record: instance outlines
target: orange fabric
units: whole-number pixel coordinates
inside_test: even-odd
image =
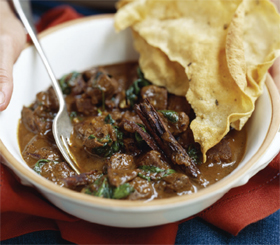
[[[35,231],[48,230],[59,230],[63,238],[74,243],[81,244],[136,244],[174,244],[179,224],[186,220],[156,227],[132,229],[118,228],[109,227],[84,221],[65,213],[57,208],[47,200],[38,192],[34,189],[29,187],[23,186],[17,181],[17,177],[5,166],[1,164],[1,177],[0,182],[1,198],[1,240],[5,240],[11,238]],[[280,154],[263,170],[256,175],[245,185],[231,190],[225,196],[210,207],[196,215],[213,224],[218,227],[235,235],[246,226],[250,224],[266,217],[276,211],[280,208],[280,191],[279,180]],[[63,22],[80,17],[73,9],[67,7],[63,8],[57,8],[44,15],[37,26],[39,31]]]

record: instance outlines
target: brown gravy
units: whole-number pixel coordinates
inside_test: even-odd
[[[91,69],[82,73],[71,73],[60,80],[63,89],[69,89],[66,96],[69,113],[72,119],[74,129],[71,138],[71,152],[75,158],[83,174],[77,176],[64,161],[54,142],[51,131],[51,122],[56,113],[58,104],[51,88],[46,91],[37,94],[35,102],[29,107],[23,108],[22,115],[18,129],[18,137],[20,149],[24,159],[30,167],[43,176],[57,184],[74,190],[101,197],[134,200],[149,200],[193,193],[200,189],[215,183],[229,174],[236,168],[243,157],[246,147],[246,129],[239,131],[231,130],[225,138],[207,153],[207,162],[201,163],[198,147],[192,137],[189,127],[189,123],[194,117],[193,111],[183,97],[171,95],[163,88],[159,88],[153,85],[145,84],[145,79],[141,73],[136,73],[137,63],[126,63]],[[149,143],[137,131],[135,124],[140,125],[144,131],[149,131],[131,105],[134,94],[136,95],[135,103],[141,103],[146,97],[156,109],[158,114],[176,141],[188,155],[186,159],[190,159],[196,170],[190,170],[177,164],[163,151],[152,150]],[[176,122],[171,120],[165,112],[171,110],[171,116],[176,116]],[[127,194],[118,190],[122,188],[126,188]],[[136,80],[140,82],[135,85]],[[195,178],[197,172],[199,176]],[[103,190],[104,185],[107,189]]]

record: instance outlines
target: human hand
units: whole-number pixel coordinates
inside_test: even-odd
[[[5,110],[8,105],[10,101],[13,89],[13,75],[12,77],[13,66],[24,46],[26,39],[26,35],[23,27],[20,21],[15,16],[6,0],[0,0],[0,14],[1,18],[0,27],[0,111]]]

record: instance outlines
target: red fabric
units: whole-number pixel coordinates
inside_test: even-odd
[[[43,15],[40,20],[37,24],[36,27],[38,32],[40,32],[50,27],[63,23],[67,21],[76,19],[82,16],[73,9],[70,7],[66,5],[67,6],[63,6],[55,8]]]
[[[34,189],[21,185],[7,167],[1,164],[1,177],[0,181],[1,199],[1,240],[5,240],[11,238],[35,231],[46,230],[59,230],[63,238],[74,243],[81,244],[136,244],[174,244],[179,224],[187,220],[155,227],[134,229],[114,228],[87,222],[74,217],[61,211],[44,198]],[[246,226],[252,223],[264,218],[278,210],[280,207],[280,191],[279,180],[280,154],[263,170],[256,175],[245,185],[231,190],[225,196],[210,207],[196,215],[218,227],[235,235]],[[38,25],[39,31],[63,22],[80,17],[73,9],[67,7],[63,8],[57,8],[44,15]]]

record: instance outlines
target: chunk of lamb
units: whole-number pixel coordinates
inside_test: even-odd
[[[137,143],[134,138],[124,138],[123,141],[126,154],[127,153],[134,156],[138,155],[142,152],[140,148],[139,150]]]
[[[229,143],[226,138],[223,138],[219,143],[210,149],[209,150],[207,153],[208,160],[209,159],[211,159],[211,161],[218,162],[230,162],[232,158],[232,154],[231,149]]]
[[[167,118],[166,118],[162,112],[159,112],[159,114],[165,124],[172,135],[176,136],[187,130],[189,123],[189,119],[188,115],[187,115],[183,112],[179,112],[177,113],[178,117],[178,121],[176,122],[172,122]]]
[[[135,165],[134,161],[133,156],[125,154],[121,154],[117,153],[110,158],[110,162],[109,162],[107,171],[108,173],[108,178],[111,185],[118,187],[118,186],[130,181],[136,177],[138,173],[135,169]]]
[[[83,76],[81,73],[74,72],[74,73],[69,74],[67,80],[68,80],[68,84],[71,88],[71,94],[73,95],[77,95],[83,93],[84,90],[86,86],[86,82],[84,81]]]
[[[104,120],[105,116],[99,116],[94,118],[90,118],[82,122],[75,125],[74,126],[74,137],[80,140],[81,144],[90,149],[97,147],[103,146],[106,142],[104,138],[109,136],[112,140],[112,141],[116,141],[117,140],[115,130],[112,126],[111,124],[105,124]]]
[[[77,187],[82,186],[88,185],[93,183],[104,174],[100,171],[96,170],[92,170],[92,171],[79,174],[79,175],[76,174],[69,177],[64,178],[60,180],[63,184],[64,182],[64,186],[71,189],[76,189]]]
[[[168,97],[168,104],[167,108],[168,110],[172,110],[178,112],[185,112],[189,116],[192,110],[191,106],[186,99],[187,98],[183,96],[179,96],[171,94]]]
[[[146,86],[141,89],[141,96],[143,100],[148,99],[155,109],[160,110],[165,110],[167,107],[167,102],[168,94],[166,89],[153,85],[148,85],[150,86]]]
[[[75,173],[66,162],[59,162],[59,163],[51,161],[46,163],[42,166],[40,175],[49,180],[60,186],[64,186],[65,184],[65,182],[60,179],[63,179],[75,175]]]
[[[174,192],[176,193],[180,193],[184,192],[184,194],[189,193],[189,194],[195,191],[194,190],[193,185],[192,185],[188,176],[180,173],[173,173],[163,178],[164,181],[166,182],[165,191],[170,193]]]
[[[154,191],[151,183],[148,181],[139,177],[137,177],[128,183],[134,188],[134,192],[129,195],[128,198],[130,200],[140,200],[147,199],[151,198],[154,193]]]
[[[102,103],[105,99],[107,100],[112,98],[114,94],[118,93],[118,83],[115,79],[110,77],[105,73],[101,70],[96,73],[96,76],[91,78],[88,82],[87,87],[85,90],[86,94],[90,97],[91,97],[91,101],[94,105]]]
[[[47,136],[39,135],[35,135],[29,142],[24,149],[22,153],[22,156],[29,166],[33,166],[38,160],[43,159],[47,159],[53,161],[63,161],[63,158],[59,150],[55,144],[49,140]]]
[[[38,112],[38,109],[43,108],[40,106],[41,107],[37,107],[36,111],[34,111],[29,108],[24,106],[21,112],[21,119],[26,129],[33,133],[37,133],[44,132],[52,128],[52,119],[47,118],[38,116],[39,115],[35,112]]]
[[[137,124],[143,124],[143,123],[139,116],[134,112],[130,111],[127,111],[123,114],[122,119],[119,125],[121,127],[125,130],[130,133],[134,133],[135,131],[129,122],[133,122]]]
[[[188,149],[189,146],[195,144],[193,133],[191,129],[189,127],[187,130],[183,132],[177,137],[178,141],[182,146],[183,148]],[[198,144],[197,142],[196,144]]]
[[[49,87],[47,91],[43,91],[36,94],[36,104],[42,106],[43,106],[53,111],[57,111],[59,107],[59,103],[54,90],[53,87]]]
[[[91,99],[92,98],[88,97],[84,94],[83,95],[77,96],[75,98],[75,105],[76,107],[78,112],[82,113],[87,116],[91,115],[96,114],[97,110],[97,108],[96,106],[92,104]]]
[[[154,166],[163,169],[169,169],[171,168],[169,164],[166,161],[162,160],[161,154],[158,151],[152,150],[148,152],[141,156],[137,159],[137,165],[140,166]]]

